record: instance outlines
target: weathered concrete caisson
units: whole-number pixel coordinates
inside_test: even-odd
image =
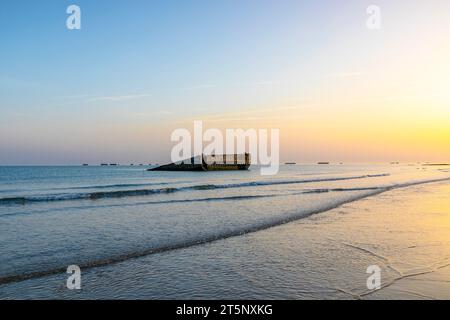
[[[148,169],[147,171],[207,171],[230,170],[248,170],[250,166],[251,162],[249,153],[240,154],[226,155],[211,155],[207,156],[202,154],[201,156],[193,157],[190,159],[153,168]]]

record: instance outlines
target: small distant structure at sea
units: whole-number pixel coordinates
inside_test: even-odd
[[[89,166],[89,165],[85,163],[81,166]]]
[[[286,162],[285,165],[296,165],[296,162]]]
[[[248,170],[251,164],[250,156],[249,152],[244,154],[235,154],[229,155],[225,154],[221,155],[203,155],[194,157],[182,161],[147,169],[147,171],[211,171],[234,170]]]
[[[319,162],[316,164],[321,165],[328,165],[331,163],[329,162]]]
[[[102,163],[101,166],[108,166],[108,164],[106,163]]]
[[[112,166],[118,166],[118,164],[114,163],[112,163],[108,165]]]

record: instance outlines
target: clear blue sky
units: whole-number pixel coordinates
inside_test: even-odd
[[[326,75],[359,76],[374,66],[390,42],[400,38],[400,31],[408,29],[401,20],[410,18],[408,11],[425,19],[422,23],[427,23],[448,6],[447,1],[399,1],[392,5],[389,1],[377,1],[386,9],[387,27],[391,17],[399,23],[389,37],[369,33],[365,27],[366,18],[365,9],[374,1],[226,0],[139,0],[121,1],[83,0],[9,1],[0,3],[0,149],[0,164],[42,164],[111,161],[145,162],[166,157],[171,147],[168,134],[180,118],[200,118],[205,115],[259,108],[275,108],[302,101],[329,89]],[[66,7],[71,4],[80,5],[82,13],[82,30],[66,30]],[[431,2],[423,18],[424,5]],[[395,44],[390,47],[391,51],[398,49]]]

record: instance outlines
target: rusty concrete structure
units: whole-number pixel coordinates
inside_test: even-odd
[[[229,155],[225,154],[221,155],[211,155],[207,156],[202,154],[201,156],[193,157],[189,159],[176,163],[172,163],[148,169],[147,171],[212,171],[235,170],[248,170],[251,164],[250,156],[249,152],[241,155],[237,154]]]

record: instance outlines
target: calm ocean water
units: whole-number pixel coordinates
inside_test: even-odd
[[[0,167],[0,299],[3,286],[64,273],[68,265],[77,264],[84,270],[92,268],[114,268],[119,263],[143,257],[176,251],[180,252],[172,265],[184,265],[191,263],[189,255],[185,255],[180,249],[201,247],[215,241],[257,232],[293,221],[297,221],[350,202],[394,188],[434,181],[449,179],[450,173],[447,169],[412,165],[300,165],[282,166],[277,176],[260,176],[258,168],[254,167],[249,171],[211,172],[147,172],[144,167]],[[132,279],[122,281],[123,292],[107,295],[102,297],[137,297],[137,288]],[[223,253],[217,259],[233,259],[232,255]],[[227,272],[222,272],[219,281],[227,281]],[[173,270],[164,277],[177,277]],[[262,257],[252,257],[257,265]],[[189,296],[189,283],[185,293]],[[240,247],[232,250],[238,252]]]

